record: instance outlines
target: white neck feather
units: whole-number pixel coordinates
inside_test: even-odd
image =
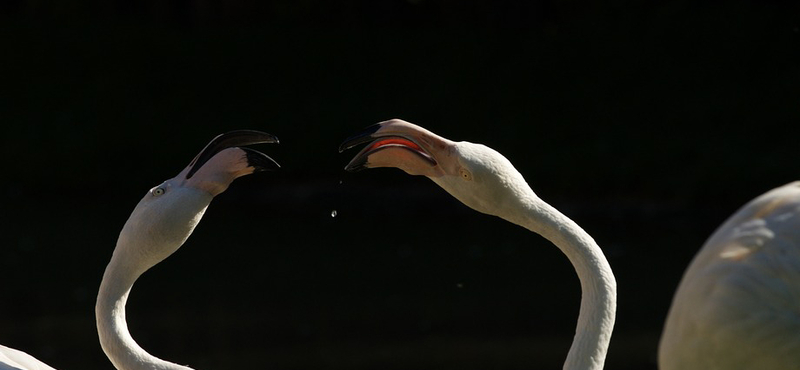
[[[128,329],[126,321],[125,306],[132,287],[141,274],[167,257],[178,249],[190,235],[202,216],[212,198],[210,194],[176,187],[170,190],[172,198],[165,204],[148,204],[150,196],[146,196],[137,206],[124,226],[102,280],[99,290],[96,305],[96,319],[99,338],[102,348],[117,370],[190,370],[190,368],[162,360],[149,354],[134,341]]]
[[[435,182],[463,203],[477,211],[497,216],[541,235],[557,246],[567,257],[575,269],[581,284],[581,303],[575,337],[564,366],[566,370],[599,370],[603,367],[615,319],[616,303],[616,282],[611,269],[602,251],[591,237],[574,222],[538,197],[533,191],[522,176],[505,157],[492,149],[483,145],[466,142],[459,142],[452,145],[457,161],[450,161],[452,169],[447,175],[429,177]],[[458,176],[459,172],[468,176]]]
[[[616,282],[609,264],[599,247],[589,235],[573,221],[548,204],[531,193],[522,202],[523,208],[513,216],[503,218],[541,235],[557,246],[567,257],[574,267],[579,278],[582,290],[580,310],[575,336],[563,369],[599,370],[603,367],[615,319],[616,303]]]
[[[126,321],[125,307],[129,293],[134,283],[141,273],[125,262],[116,251],[104,274],[99,291],[96,307],[97,329],[102,348],[113,364],[119,370],[191,370],[190,368],[162,360],[149,354],[136,343],[129,333]]]

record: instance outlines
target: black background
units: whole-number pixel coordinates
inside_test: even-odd
[[[349,174],[341,170],[355,152],[337,154],[337,145],[350,134],[374,122],[397,117],[416,123],[450,139],[484,143],[503,153],[521,171],[538,195],[575,220],[599,242],[614,269],[619,285],[618,316],[607,360],[608,369],[654,369],[658,338],[674,290],[686,265],[714,228],[750,198],[798,178],[798,128],[800,88],[800,8],[775,1],[694,2],[690,1],[586,1],[304,0],[277,2],[248,0],[96,1],[73,2],[5,0],[0,7],[1,236],[0,343],[26,351],[59,369],[111,368],[97,341],[93,312],[96,290],[123,223],[146,190],[179,172],[213,136],[231,129],[250,128],[277,134],[282,144],[256,147],[280,162],[283,170],[241,178],[215,200],[185,247],[137,281],[127,308],[133,338],[154,355],[198,368],[343,369],[560,369],[574,333],[580,295],[575,272],[558,249],[522,228],[467,209],[427,179],[385,169]]]

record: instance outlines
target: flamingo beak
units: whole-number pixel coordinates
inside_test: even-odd
[[[208,160],[221,151],[228,148],[249,145],[264,143],[279,143],[278,138],[274,135],[259,131],[251,130],[235,130],[217,136],[195,157],[189,165],[189,170],[186,175],[186,179],[190,179]],[[270,170],[275,170],[280,168],[279,164],[265,154],[249,148],[239,148],[245,151],[248,166],[254,168],[253,172],[258,172]]]
[[[339,148],[340,153],[357,145],[368,143],[346,166],[345,170],[353,172],[376,167],[398,167],[411,174],[417,174],[432,175],[438,164],[435,153],[447,147],[448,141],[419,126],[400,120],[394,119],[369,126],[344,141]]]

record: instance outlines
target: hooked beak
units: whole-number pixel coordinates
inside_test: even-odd
[[[274,135],[259,131],[251,130],[236,130],[221,134],[214,138],[192,161],[189,165],[189,170],[186,175],[186,179],[190,179],[199,169],[215,155],[221,151],[228,148],[249,145],[264,143],[279,143],[278,138]],[[280,168],[279,164],[267,155],[255,150],[248,148],[239,148],[246,152],[246,158],[248,166],[254,168],[253,172],[257,172],[269,170],[275,170]]]
[[[398,119],[394,119],[372,125],[347,139],[339,146],[340,153],[355,146],[365,143],[370,143],[359,152],[346,166],[345,170],[353,172],[367,168],[382,167],[397,167],[413,175],[420,174],[430,176],[436,176],[439,163],[437,158],[445,153],[451,142],[419,126]]]

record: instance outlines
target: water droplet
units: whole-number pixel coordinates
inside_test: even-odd
[[[458,283],[457,282],[456,287],[460,289],[463,288],[463,283]]]
[[[332,210],[331,212],[331,216],[332,218],[337,216],[338,214],[337,210]]]

